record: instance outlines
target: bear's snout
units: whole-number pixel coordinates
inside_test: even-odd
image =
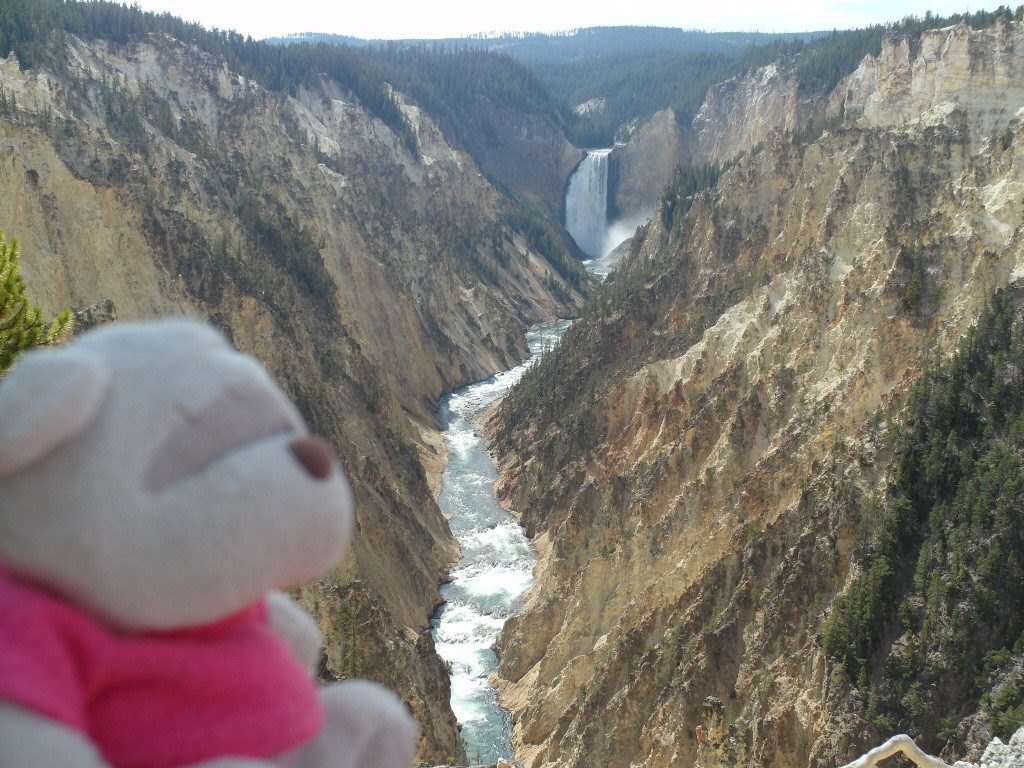
[[[294,441],[288,446],[298,462],[313,479],[324,480],[332,473],[331,449],[325,442],[317,438],[311,437],[304,437]]]

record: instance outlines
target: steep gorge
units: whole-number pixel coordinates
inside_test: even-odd
[[[770,131],[762,149],[741,158],[712,188],[689,200],[665,196],[623,263],[551,354],[509,395],[491,427],[502,470],[500,491],[517,510],[541,557],[524,613],[509,621],[499,642],[501,698],[513,713],[516,754],[527,765],[838,766],[883,738],[844,668],[821,650],[820,631],[833,601],[861,566],[858,558],[893,457],[892,423],[927,361],[951,351],[1000,286],[1017,292],[1024,267],[1020,226],[1024,222],[1021,93],[1024,29],[1005,21],[986,31],[955,27],[924,33],[918,52],[895,35],[836,91],[846,122],[807,144]],[[986,714],[956,722],[941,747],[976,756],[988,741]],[[1002,661],[1006,675],[1019,658]]]
[[[666,108],[633,129],[627,141],[618,146],[612,158],[614,173],[612,208],[619,216],[630,217],[653,210],[662,189],[678,165],[723,164],[767,141],[774,132],[793,133],[824,115],[828,105],[822,99],[800,94],[798,78],[775,62],[710,87],[702,104],[688,125],[681,125],[672,109]]]
[[[508,367],[528,354],[523,333],[530,324],[573,314],[588,282],[552,227],[484,179],[471,155],[449,144],[431,117],[399,94],[394,95],[415,135],[414,149],[340,84],[326,78],[283,95],[232,72],[222,59],[167,36],[155,34],[118,43],[59,36],[48,64],[24,70],[13,56],[0,63],[0,228],[21,239],[26,280],[46,311],[112,300],[120,319],[129,320],[179,312],[211,320],[240,348],[263,361],[317,430],[335,444],[355,488],[359,527],[351,554],[330,576],[301,590],[299,599],[314,613],[327,639],[323,677],[370,676],[393,687],[410,703],[422,728],[421,760],[438,763],[463,757],[449,702],[449,679],[428,632],[428,619],[439,600],[438,586],[458,551],[427,483],[441,460],[433,416],[439,394]],[[561,154],[565,138],[550,151]]]
[[[773,63],[711,87],[698,111],[688,125],[681,126],[671,107],[664,109],[634,129],[628,139],[613,154],[614,178],[612,207],[615,212],[626,217],[653,210],[661,191],[678,165],[723,164],[765,142],[775,132],[793,133],[825,113],[826,105],[821,99],[800,95],[798,78]]]

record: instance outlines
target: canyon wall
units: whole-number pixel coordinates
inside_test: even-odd
[[[783,72],[777,64],[769,64],[741,77],[733,78],[710,88],[704,102],[692,121],[691,154],[697,163],[723,163],[763,142],[775,131],[794,132],[814,111],[814,104],[801,102],[798,92],[798,82],[794,75]]]
[[[1001,20],[989,30],[972,30],[965,25],[923,32],[919,40],[912,41],[904,35],[886,34],[879,57],[867,56],[860,66],[838,86],[830,98],[829,113],[859,118],[863,125],[878,126],[902,124],[943,102],[955,102],[970,112],[972,128],[983,134],[994,134],[1004,130],[1024,98],[1024,64],[1020,56],[1020,32],[1016,24]]]
[[[898,39],[843,84],[851,122],[801,146],[773,130],[761,148],[739,159],[714,187],[688,200],[665,195],[618,270],[592,300],[556,350],[510,394],[490,426],[501,468],[500,493],[519,513],[540,554],[535,587],[500,639],[500,696],[513,715],[515,749],[525,766],[837,766],[887,738],[843,667],[822,650],[821,631],[836,598],[857,575],[871,510],[884,495],[894,457],[892,435],[908,391],[929,362],[950,353],[1000,287],[1020,300],[1024,273],[1024,99],[1015,80],[993,62],[1021,60],[1024,31],[1016,22],[977,33],[958,26],[923,35],[919,90],[931,96],[911,99],[859,91],[871,70],[874,84],[901,78]],[[948,749],[976,757],[988,742],[984,695],[977,711],[959,712],[949,725]],[[1010,655],[999,669],[1009,675],[1020,658]],[[863,103],[865,119],[853,123],[854,104]],[[1001,681],[980,677],[983,692]]]
[[[812,119],[824,113],[826,104],[820,98],[800,97],[797,79],[774,63],[715,85],[709,89],[702,105],[688,125],[681,125],[671,109],[663,110],[636,128],[625,142],[616,148],[613,158],[615,172],[612,203],[613,211],[626,218],[644,214],[649,215],[677,165],[724,163],[766,141],[775,132],[794,132]]]
[[[111,299],[121,320],[182,313],[208,320],[225,332],[238,348],[259,358],[299,406],[313,428],[333,442],[355,487],[358,531],[351,553],[335,572],[298,592],[327,636],[322,677],[369,676],[394,687],[409,703],[423,728],[421,759],[435,763],[463,756],[450,705],[448,676],[428,634],[428,618],[440,599],[437,587],[458,551],[433,498],[423,466],[435,472],[445,450],[437,441],[433,414],[439,394],[507,367],[526,356],[524,330],[529,324],[573,314],[587,280],[578,266],[511,200],[484,179],[473,158],[447,143],[431,117],[395,94],[416,134],[412,149],[335,82],[324,80],[284,96],[231,72],[223,61],[168,37],[155,35],[120,46],[69,37],[50,65],[23,71],[13,56],[0,64],[0,229],[21,240],[24,276],[33,295],[49,313]]]
[[[495,178],[546,212],[552,220],[558,221],[562,213],[565,186],[570,175],[583,157],[583,152],[572,145],[558,129],[536,115],[527,115],[510,108],[488,105],[481,108],[487,114],[479,114],[476,121],[470,120],[465,127],[468,131],[480,131],[491,139],[486,146],[481,146],[474,155],[481,165],[485,165]]]

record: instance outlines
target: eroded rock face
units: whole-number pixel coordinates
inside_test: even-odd
[[[674,111],[670,108],[659,112],[635,130],[629,141],[616,147],[611,155],[610,188],[611,218],[634,218],[652,211],[665,185],[671,177],[676,166],[686,161],[684,144]]]
[[[412,704],[424,734],[421,758],[434,762],[458,759],[462,750],[449,704],[448,676],[427,632],[428,617],[439,600],[437,585],[458,552],[433,499],[417,451],[440,393],[509,366],[527,354],[523,330],[533,322],[571,314],[584,286],[571,265],[537,249],[509,213],[509,202],[483,178],[473,158],[449,146],[430,116],[405,103],[419,142],[415,153],[332,81],[284,98],[231,72],[223,62],[163,36],[119,48],[69,38],[66,71],[21,70],[13,58],[0,63],[0,87],[19,107],[0,121],[0,228],[21,240],[26,281],[47,312],[111,299],[121,320],[184,313],[208,319],[226,333],[238,348],[261,359],[300,407],[314,430],[334,442],[355,488],[359,528],[351,555],[327,579],[302,589],[300,599],[315,615],[327,638],[325,678],[361,674],[392,685]]]
[[[742,78],[734,78],[712,87],[692,122],[691,154],[699,163],[724,162],[764,141],[776,130],[791,132],[799,128],[810,105],[801,105],[798,96],[798,83],[795,77],[783,73],[775,63],[760,68]]]
[[[677,164],[725,162],[769,139],[774,131],[793,132],[824,115],[862,117],[865,125],[878,127],[903,123],[944,102],[954,101],[973,112],[975,128],[984,135],[1004,132],[1024,91],[1024,65],[1021,24],[1001,20],[989,30],[973,30],[965,24],[924,32],[914,44],[907,36],[894,33],[885,36],[879,57],[869,56],[828,97],[801,96],[797,77],[773,63],[711,87],[690,125],[680,126],[669,109],[659,113],[635,129],[613,157],[618,163],[613,192],[615,209],[627,216],[650,211]]]
[[[615,211],[625,218],[651,214],[661,192],[677,165],[724,163],[766,141],[776,132],[792,132],[825,111],[825,103],[820,99],[799,97],[797,78],[784,72],[774,63],[710,87],[702,105],[689,125],[680,125],[671,109],[663,110],[634,130],[628,140],[616,149],[614,156],[613,200]]]
[[[945,102],[954,102],[970,112],[972,129],[985,136],[1004,131],[1024,98],[1024,30],[1019,23],[1002,20],[988,30],[973,30],[964,24],[922,33],[918,50],[912,51],[908,37],[895,34],[886,35],[879,58],[869,56],[836,90],[830,100],[830,112],[860,117],[866,126],[886,126],[904,123]]]
[[[558,220],[562,212],[566,180],[583,157],[583,152],[571,144],[563,134],[535,115],[524,115],[513,110],[490,107],[493,111],[486,130],[494,135],[495,149],[482,150],[483,156],[478,158],[497,178],[550,215],[553,220]]]
[[[992,109],[936,98],[910,120],[833,130],[803,148],[775,135],[761,151],[740,160],[710,192],[699,195],[677,229],[662,210],[638,236],[614,280],[623,288],[568,333],[559,372],[533,391],[515,390],[492,425],[502,473],[499,491],[519,512],[540,553],[535,585],[522,614],[509,621],[501,639],[501,699],[513,711],[515,748],[526,766],[837,766],[890,736],[874,732],[845,673],[822,654],[819,632],[830,603],[846,584],[865,500],[880,492],[891,454],[883,414],[894,412],[927,360],[951,350],[997,286],[1019,291],[1024,271],[1024,125],[1018,113],[1024,99],[1013,84],[988,94],[1010,118],[993,137]],[[969,37],[978,61],[994,60],[987,46],[1020,32],[1014,25]]]
[[[1013,768],[1024,764],[1024,728],[1020,728],[1006,743],[999,739],[993,739],[982,755],[978,763],[979,768]]]

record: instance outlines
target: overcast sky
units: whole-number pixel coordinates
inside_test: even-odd
[[[922,15],[928,10],[943,14],[994,7],[998,4],[968,6],[963,0],[824,0],[820,3],[789,0],[618,0],[408,0],[276,0],[138,0],[146,10],[167,11],[213,28],[234,29],[258,38],[307,31],[336,33],[368,38],[453,37],[482,32],[525,31],[553,32],[588,26],[633,24],[721,30],[796,31],[853,27],[897,19],[909,14]]]

